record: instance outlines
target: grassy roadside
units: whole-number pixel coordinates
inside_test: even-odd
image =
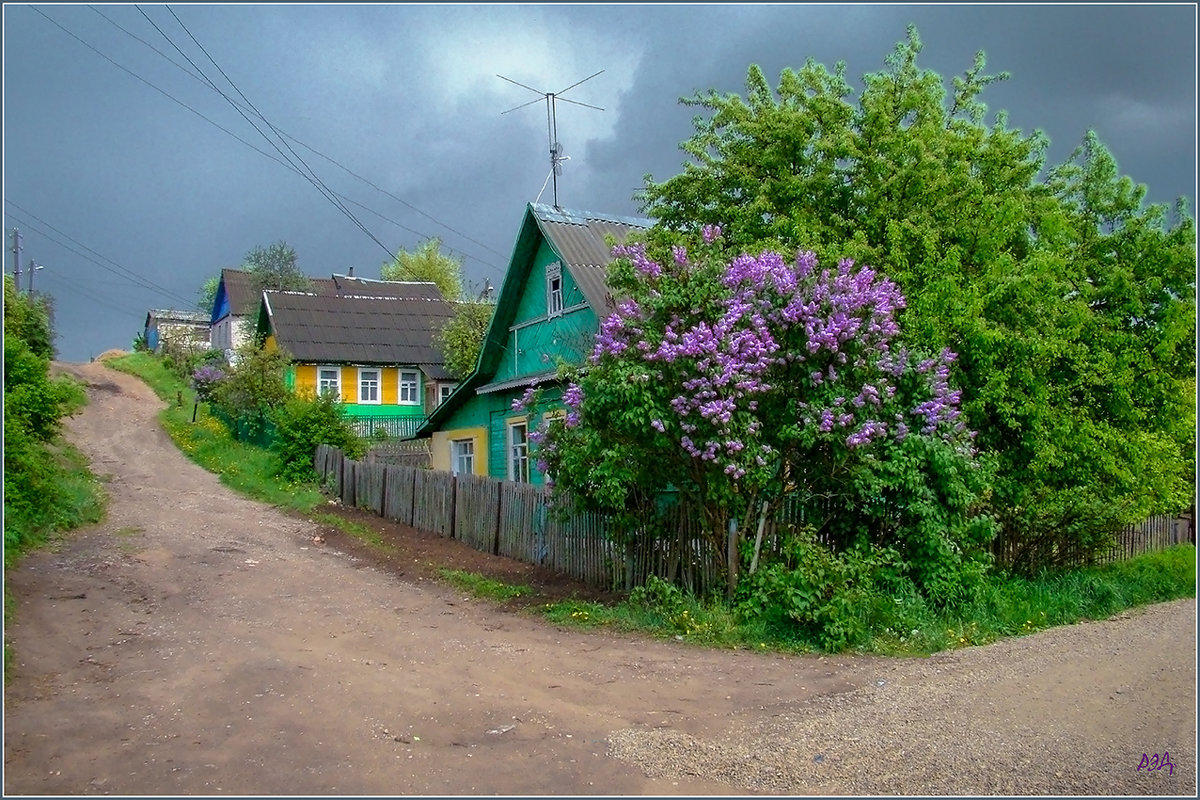
[[[1103,619],[1137,606],[1196,595],[1196,553],[1192,544],[1122,562],[1031,579],[993,574],[975,602],[952,613],[940,612],[913,598],[879,598],[857,610],[871,635],[854,650],[889,655],[924,655],[946,649],[984,644],[999,639],[1091,619]],[[140,353],[107,361],[108,365],[144,379],[168,405],[158,417],[169,435],[194,462],[219,475],[224,484],[257,500],[303,513],[322,524],[335,525],[370,547],[386,549],[387,543],[367,528],[318,511],[325,501],[317,485],[286,484],[273,477],[274,457],[263,449],[233,441],[223,425],[202,412],[192,423],[193,401],[190,389],[154,356]],[[746,623],[724,604],[700,601],[660,582],[612,605],[572,599],[539,606],[539,613],[556,624],[634,632],[721,648],[808,652],[818,649],[786,621]],[[529,595],[531,590],[467,572],[442,569],[439,578],[475,596],[497,602]]]
[[[60,437],[44,446],[44,455],[49,465],[48,479],[53,485],[53,500],[42,514],[33,518],[5,513],[4,569],[6,577],[10,569],[16,567],[26,552],[54,545],[62,533],[103,520],[108,499],[102,485],[104,477],[93,475],[87,457]],[[4,625],[6,630],[16,611],[16,602],[6,579],[4,587]],[[4,636],[4,674],[6,683],[13,654],[7,636]],[[69,413],[76,413],[86,401],[86,395],[80,386],[78,403]]]

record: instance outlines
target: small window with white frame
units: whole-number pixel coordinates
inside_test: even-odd
[[[358,373],[359,386],[358,399],[359,404],[381,404],[380,389],[380,369],[373,369],[359,368]]]
[[[526,420],[510,422],[508,429],[509,459],[508,472],[509,480],[520,483],[529,483],[528,429]]]
[[[547,317],[555,317],[563,314],[563,283],[561,262],[554,262],[546,267],[546,281]]]
[[[446,401],[457,387],[457,384],[453,383],[441,383],[438,387],[438,405],[440,405]]]
[[[399,373],[399,404],[404,405],[420,405],[420,381],[418,371],[401,370]]]
[[[340,398],[341,394],[340,384],[341,370],[337,367],[318,367],[317,390],[319,396],[331,395],[336,398]]]
[[[451,466],[453,474],[474,474],[474,439],[469,439],[451,440]]]

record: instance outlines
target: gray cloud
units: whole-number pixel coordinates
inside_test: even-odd
[[[992,71],[1010,71],[1012,79],[990,88],[983,98],[1021,130],[1043,129],[1051,139],[1050,163],[1063,161],[1090,127],[1098,132],[1126,174],[1147,185],[1152,202],[1195,196],[1195,6],[610,5],[446,6],[370,5],[184,5],[171,7],[220,67],[272,123],[304,144],[291,146],[380,242],[373,241],[306,180],[278,162],[284,159],[220,96],[85,6],[4,6],[4,182],[6,231],[21,228],[25,260],[44,263],[35,284],[55,296],[61,358],[77,361],[129,343],[150,308],[184,305],[206,279],[256,246],[284,239],[297,250],[302,268],[315,276],[348,269],[373,277],[390,252],[436,234],[465,259],[469,280],[500,282],[524,207],[540,191],[549,169],[544,99],[495,77],[500,74],[552,93],[601,69],[604,73],[563,95],[605,110],[558,104],[559,139],[571,157],[557,186],[562,205],[616,213],[637,213],[632,197],[647,172],[662,180],[679,170],[694,111],[677,102],[697,91],[742,92],[748,64],[759,63],[770,78],[810,57],[828,66],[844,59],[851,80],[883,67],[885,57],[913,21],[926,44],[922,63],[947,78],[966,69],[982,48]],[[190,69],[194,69],[133,6],[97,6],[100,12]],[[162,5],[141,7],[215,81],[222,77]]]

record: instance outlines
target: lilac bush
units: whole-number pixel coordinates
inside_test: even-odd
[[[199,401],[207,402],[211,400],[218,385],[227,377],[225,372],[219,367],[213,364],[203,364],[194,371],[192,377],[192,386]]]
[[[949,533],[938,557],[954,551],[955,521],[968,522],[975,488],[954,484],[954,473],[975,470],[971,436],[960,419],[960,395],[950,383],[955,354],[947,350],[934,356],[911,353],[902,345],[897,315],[906,301],[893,281],[846,258],[832,268],[821,266],[813,252],[801,252],[793,261],[771,251],[719,261],[711,256],[720,239],[720,229],[705,228],[697,259],[676,243],[657,261],[641,243],[617,247],[609,284],[624,297],[601,324],[591,356],[565,391],[566,420],[540,433],[543,460],[553,469],[560,486],[596,499],[598,507],[628,507],[631,497],[674,487],[704,507],[707,528],[718,541],[732,521],[745,520],[764,502],[777,505],[787,493],[812,498],[812,519],[833,515],[822,524],[846,543],[865,536],[892,543],[917,535],[904,528],[903,493],[894,484],[910,484],[909,496],[927,488],[936,508],[923,516],[919,535],[931,536],[927,520],[936,518]],[[877,468],[880,461],[919,451],[917,440],[931,440],[950,460],[938,471],[922,455],[905,476],[887,476]],[[988,525],[970,523],[963,539],[986,539]]]

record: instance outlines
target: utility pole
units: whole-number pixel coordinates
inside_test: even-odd
[[[27,281],[28,285],[27,292],[31,297],[34,293],[33,284],[34,271],[43,269],[43,265],[38,265],[31,259],[28,263],[28,274]]]
[[[13,271],[16,291],[19,295],[20,289],[20,263],[19,259],[20,247],[20,237],[19,230],[14,228],[12,232],[13,246],[12,250],[13,254]]]

